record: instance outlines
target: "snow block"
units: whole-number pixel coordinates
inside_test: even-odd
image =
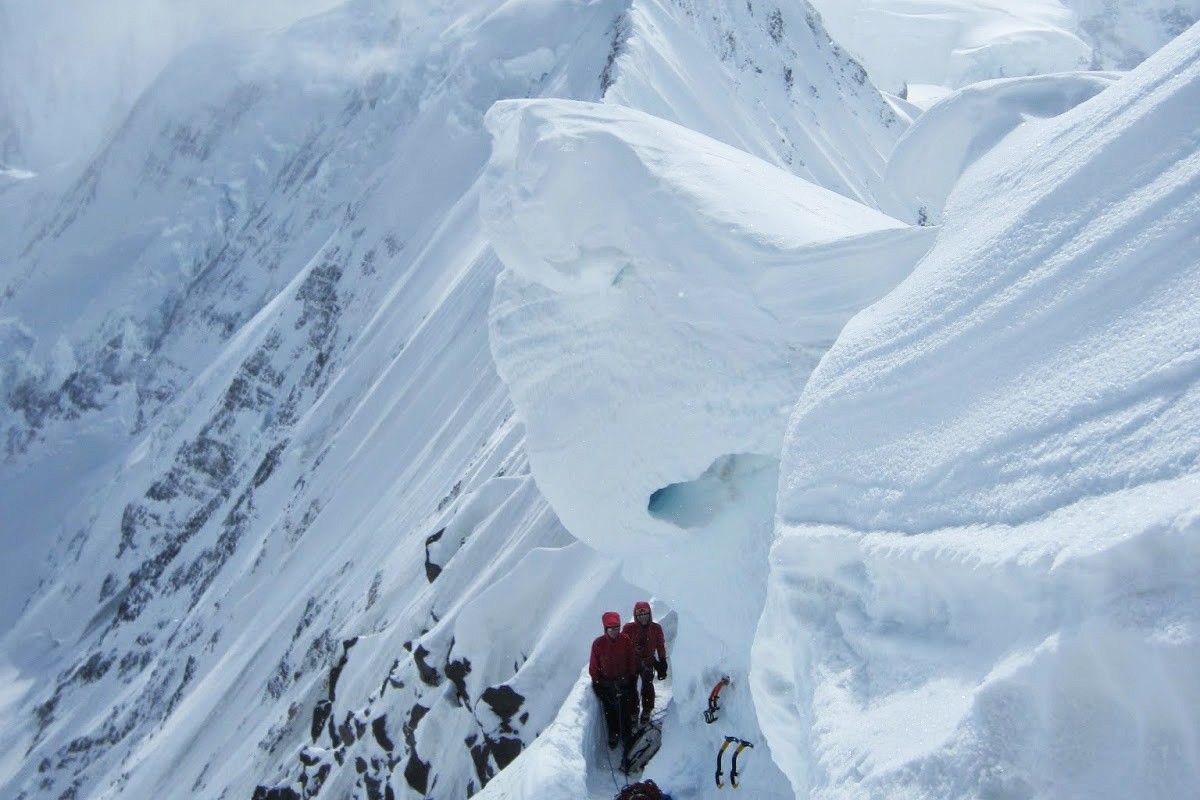
[[[683,530],[649,512],[651,497],[666,486],[697,479],[719,459],[735,453],[774,458],[781,444],[786,415],[810,372],[850,316],[894,287],[932,243],[932,231],[908,226],[706,136],[629,108],[559,100],[497,102],[486,116],[494,144],[479,203],[485,231],[505,267],[497,281],[489,322],[493,356],[527,432],[528,452],[538,485],[570,532],[605,553],[627,554],[679,543]]]

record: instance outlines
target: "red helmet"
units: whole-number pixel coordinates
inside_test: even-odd
[[[617,612],[613,611],[603,612],[602,619],[603,625],[606,629],[610,627],[621,627],[621,617]]]
[[[647,601],[637,601],[634,606],[633,614],[635,619],[639,611],[644,611],[648,614],[652,613],[650,605]]]

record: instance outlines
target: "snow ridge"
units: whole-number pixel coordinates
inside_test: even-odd
[[[0,796],[19,798],[611,798],[619,785],[583,662],[602,613],[648,599],[667,631],[671,669],[659,686],[663,747],[645,772],[680,800],[720,797],[712,762],[725,735],[748,739],[741,793],[757,798],[1180,797],[1200,783],[1195,665],[1200,658],[1196,277],[1200,35],[1189,3],[1011,2],[1003,15],[983,0],[824,4],[739,0],[487,0],[267,3],[223,19],[224,0],[178,7],[147,0],[137,22],[211,14],[182,48],[170,25],[137,28],[92,80],[57,83],[55,37],[93,19],[48,3],[0,8],[0,587]],[[43,141],[71,158],[30,152],[28,135],[61,112],[79,125]],[[718,723],[701,715],[713,684],[729,675]],[[106,5],[114,27],[133,5]],[[154,36],[161,65],[139,47]]]
[[[1200,374],[1195,368],[1200,329],[1183,307],[1200,289],[1190,246],[1200,202],[1200,162],[1191,133],[1199,123],[1200,28],[1193,28],[1121,81],[1062,116],[1025,124],[967,170],[947,202],[943,234],[910,278],[850,323],[808,383],[791,420],[781,470],[779,525],[768,598],[755,646],[755,690],[760,706],[775,709],[763,728],[785,758],[796,793],[815,797],[906,796],[1177,796],[1197,781],[1197,717],[1170,711],[1196,701],[1189,666],[1200,651],[1200,607],[1190,574],[1197,568],[1195,490],[1200,441],[1194,433]],[[884,407],[906,421],[897,428],[876,411]]]

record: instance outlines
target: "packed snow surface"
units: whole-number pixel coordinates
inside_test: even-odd
[[[767,605],[754,645],[755,693],[765,732],[800,797],[1184,797],[1200,786],[1200,597],[1199,498],[1200,414],[1199,218],[1200,214],[1200,28],[1193,28],[1119,83],[1056,119],[1027,123],[969,170],[949,198],[940,239],[908,281],[851,321],[805,387],[789,424],[781,467],[778,538],[773,550]]]

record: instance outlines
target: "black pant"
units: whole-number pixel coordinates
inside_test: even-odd
[[[603,712],[607,731],[610,741],[616,736],[627,745],[634,731],[634,717],[636,713],[636,698],[634,681],[629,678],[616,681],[593,682],[593,689],[600,702]]]
[[[654,685],[654,679],[655,675],[653,666],[645,666],[643,665],[639,673],[641,681],[640,697],[642,712],[649,715],[654,709],[656,696]],[[636,688],[637,677],[634,681]],[[635,707],[635,714],[638,712]]]

